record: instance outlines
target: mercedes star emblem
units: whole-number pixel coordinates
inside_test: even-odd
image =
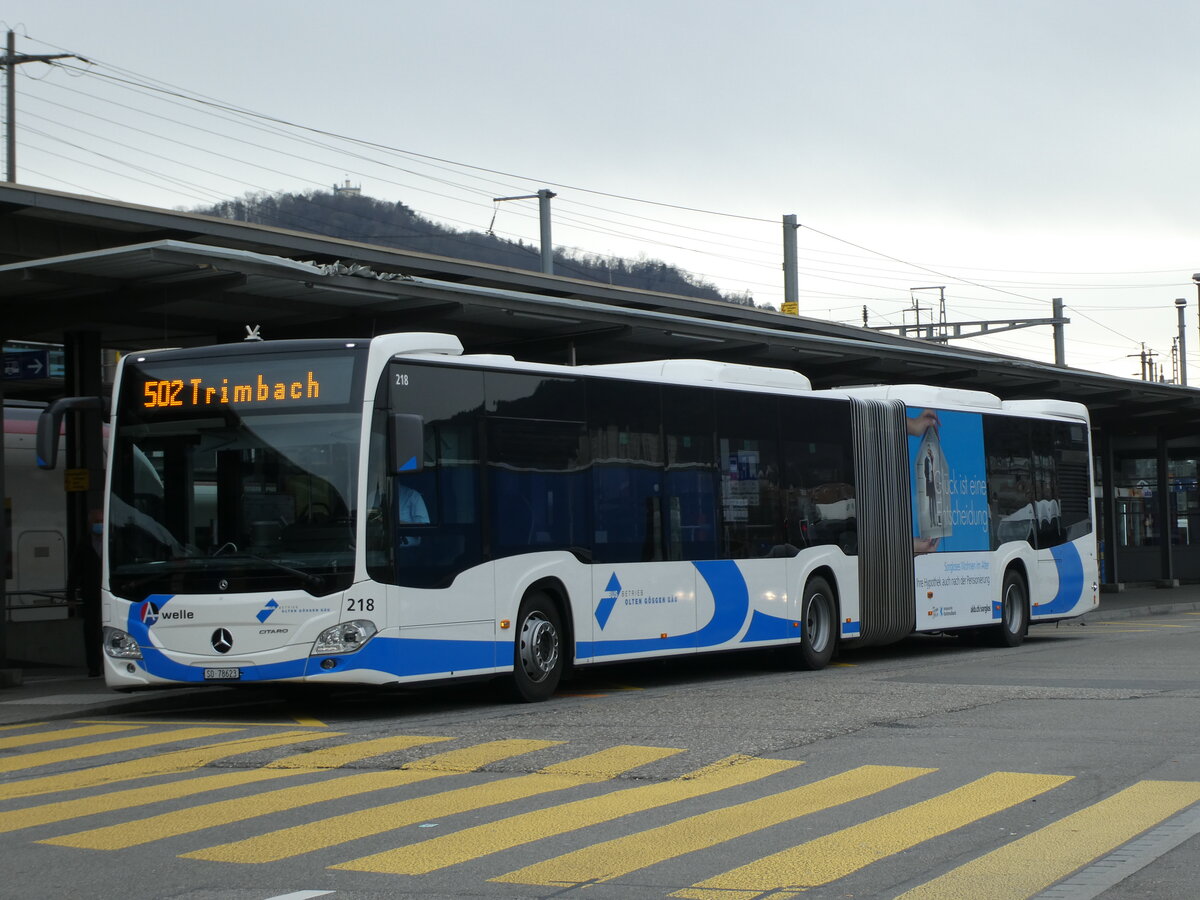
[[[221,627],[212,633],[211,644],[216,651],[223,654],[228,652],[232,649],[233,641],[232,637],[229,631]]]

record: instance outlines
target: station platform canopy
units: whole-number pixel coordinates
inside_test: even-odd
[[[60,343],[70,331],[95,333],[103,347],[125,351],[242,340],[255,326],[266,340],[322,336],[360,338],[393,331],[442,331],[458,335],[468,353],[507,353],[522,359],[569,364],[594,364],[664,358],[705,358],[799,370],[819,388],[882,383],[922,383],[992,392],[1006,399],[1055,398],[1085,403],[1097,424],[1125,434],[1188,434],[1200,427],[1200,391],[1182,386],[1149,383],[727,303],[631,289],[314,235],[13,185],[0,185],[0,340]]]

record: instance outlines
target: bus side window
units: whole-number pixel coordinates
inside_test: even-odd
[[[666,551],[668,559],[707,560],[717,558],[717,468],[715,454],[714,392],[705,388],[663,387],[662,402],[665,446],[664,499],[663,517],[666,530]]]
[[[1009,541],[1026,541],[1033,545],[1036,535],[1035,512],[1032,493],[1033,468],[1028,420],[1008,416],[984,415],[984,442],[987,465],[987,480],[989,495],[989,514],[992,550]]]

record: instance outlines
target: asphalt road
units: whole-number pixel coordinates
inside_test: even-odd
[[[481,684],[414,692],[346,691],[322,695],[227,691],[182,694],[174,708],[0,728],[0,868],[14,896],[266,900],[464,897],[709,898],[724,900],[807,898],[1193,898],[1200,894],[1200,716],[1200,612],[1036,628],[1025,645],[1012,651],[966,647],[953,638],[928,637],[846,655],[820,673],[787,672],[761,654],[606,668],[573,679],[550,703],[503,705]]]

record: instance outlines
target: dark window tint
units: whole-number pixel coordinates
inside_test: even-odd
[[[585,402],[583,382],[579,379],[498,372],[488,372],[486,382],[486,406],[488,414],[511,418],[547,420],[583,420]]]
[[[385,374],[392,412],[421,415],[425,426],[424,471],[388,476],[386,467],[384,410],[379,411],[373,429],[368,490],[369,509],[379,511],[368,518],[368,556],[371,575],[379,579],[379,570],[393,569],[397,573],[392,582],[416,587],[446,584],[458,572],[482,561],[482,536],[479,515],[479,421],[484,401],[484,381],[482,372],[441,367],[394,363]]]
[[[1030,426],[1027,420],[1011,417],[990,415],[984,417],[984,438],[987,467],[990,530],[993,549],[1008,541],[1026,541],[1034,545],[1037,529],[1035,516]]]
[[[522,419],[490,418],[487,424],[491,556],[496,557],[554,549],[581,549],[587,546],[587,444],[584,423]]]
[[[1038,422],[1033,425],[1033,453],[1036,477],[1034,506],[1037,532],[1037,547],[1044,548],[1067,542],[1090,532],[1090,483],[1088,465],[1088,446],[1085,426],[1059,422]]]
[[[781,430],[783,441],[783,495],[787,542],[797,548],[813,545],[834,544],[850,555],[857,552],[856,493],[854,479],[850,409],[849,404],[806,398],[784,398],[781,402]]]
[[[595,380],[588,385],[589,432],[591,445],[594,512],[594,549],[596,562],[649,561],[663,559],[661,485],[663,466],[659,389],[653,385]]]
[[[1057,476],[1066,540],[1072,540],[1092,532],[1091,513],[1092,484],[1089,469],[1089,438],[1087,426],[1081,424],[1062,423],[1056,426],[1056,456]]]
[[[667,558],[676,560],[685,559],[706,560],[718,557],[717,475],[713,392],[708,389],[664,387],[662,391],[665,461],[663,510]]]
[[[786,529],[783,523],[778,450],[777,401],[773,396],[717,391],[716,396],[722,523],[721,556],[728,558],[752,558],[777,554],[786,542]]]

